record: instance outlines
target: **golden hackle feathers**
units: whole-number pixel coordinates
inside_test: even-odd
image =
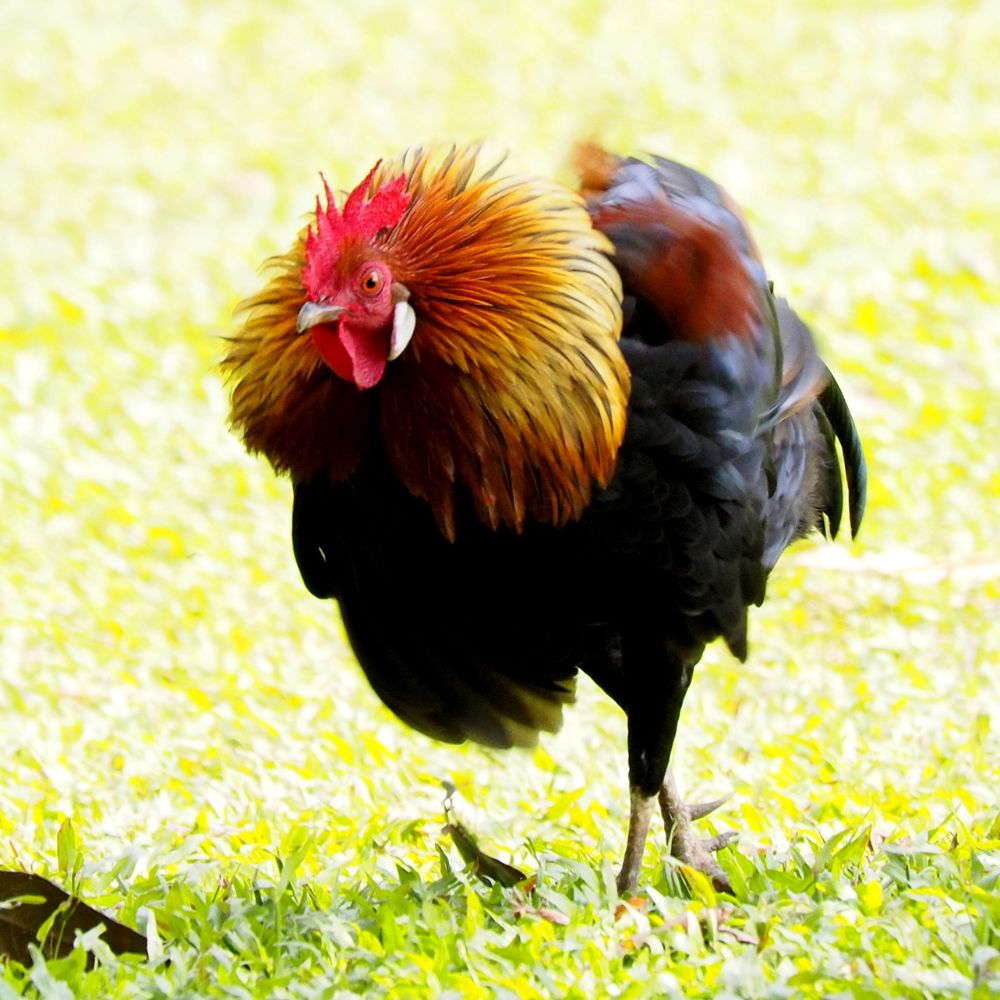
[[[307,334],[296,334],[295,319],[306,297],[301,283],[305,229],[288,254],[272,261],[273,275],[263,290],[243,303],[244,322],[223,365],[233,385],[231,419],[250,450],[265,453],[276,469],[307,480],[323,473],[342,480],[358,465],[376,427],[389,460],[404,486],[429,502],[444,533],[454,534],[455,489],[466,489],[481,520],[519,530],[528,519],[556,525],[581,515],[595,486],[609,481],[624,432],[630,375],[617,344],[621,323],[621,281],[608,258],[610,243],[594,229],[579,196],[547,181],[500,174],[500,163],[484,163],[480,147],[416,149],[382,165],[373,179],[372,192],[404,175],[411,204],[398,224],[372,238],[370,250],[408,290],[417,320],[412,342],[375,389],[362,392],[323,366]]]
[[[290,474],[297,480],[309,480],[325,471],[334,479],[343,479],[355,468],[364,448],[361,435],[338,434],[335,428],[363,425],[371,403],[360,391],[346,392],[322,361],[308,334],[296,331],[297,312],[306,299],[301,282],[307,227],[287,254],[269,259],[264,265],[271,278],[261,291],[240,303],[237,310],[245,316],[243,325],[230,340],[231,347],[221,366],[231,386],[230,424],[240,432],[248,451],[265,455],[277,472]]]

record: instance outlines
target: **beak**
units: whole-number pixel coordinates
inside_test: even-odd
[[[334,323],[348,311],[347,307],[334,305],[321,305],[307,300],[300,310],[297,318],[296,329],[298,333],[302,333],[306,330],[319,324]]]

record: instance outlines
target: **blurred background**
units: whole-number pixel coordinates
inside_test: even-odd
[[[1000,615],[1000,102],[997,92],[1000,4],[985,2],[628,2],[506,0],[502,5],[384,2],[48,2],[7,6],[0,48],[0,864],[52,867],[58,826],[70,816],[94,869],[128,856],[194,878],[269,856],[296,829],[319,837],[328,862],[372,868],[388,854],[432,868],[445,776],[480,810],[479,827],[521,858],[527,838],[573,857],[613,856],[620,849],[626,805],[623,721],[588,685],[564,732],[527,757],[439,747],[399,726],[373,698],[344,645],[335,609],[310,599],[298,580],[288,541],[290,490],[227,434],[227,398],[216,369],[235,304],[258,287],[257,265],[288,245],[312,203],[322,169],[335,188],[353,188],[375,160],[427,139],[487,137],[508,148],[512,165],[573,182],[566,165],[574,141],[594,137],[616,151],[665,153],[712,174],[744,205],[775,284],[815,327],[856,415],[871,462],[871,505],[859,545],[804,543],[775,572],[769,604],[753,618],[751,662],[743,667],[716,649],[699,670],[678,741],[682,780],[700,796],[737,792],[721,823],[741,827],[748,847],[866,819],[892,831],[922,833],[950,821],[976,825],[997,806]]]

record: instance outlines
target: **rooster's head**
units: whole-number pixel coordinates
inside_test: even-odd
[[[371,198],[367,198],[378,163],[346,200],[340,211],[324,178],[326,208],[316,199],[315,222],[307,234],[302,281],[307,297],[297,316],[297,332],[311,331],[312,340],[320,356],[337,375],[364,390],[376,385],[384,374],[386,362],[399,356],[408,344],[416,323],[407,288],[395,278],[392,264],[374,241],[378,234],[397,225],[410,203],[410,194],[404,190],[406,178],[401,176],[377,189]]]

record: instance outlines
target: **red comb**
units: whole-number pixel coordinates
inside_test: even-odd
[[[321,173],[326,197],[326,209],[322,207],[319,196],[316,197],[315,228],[310,228],[306,241],[306,265],[303,271],[303,282],[310,297],[316,297],[340,255],[344,241],[352,236],[362,240],[370,240],[381,231],[398,224],[412,197],[405,191],[406,177],[401,176],[377,189],[370,199],[366,200],[374,175],[382,163],[380,159],[364,179],[347,197],[342,212],[337,209],[333,194],[325,178]]]

